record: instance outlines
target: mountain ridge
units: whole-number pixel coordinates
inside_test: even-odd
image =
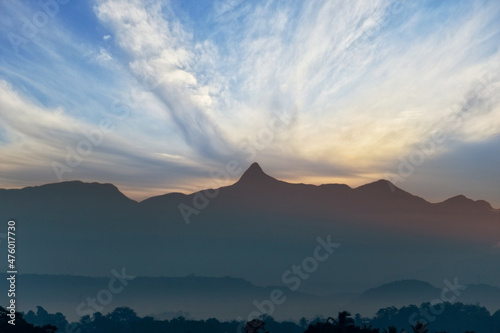
[[[483,205],[470,210],[432,204],[397,187],[391,188],[391,183],[381,180],[355,188],[340,184],[311,185],[287,183],[266,175],[258,164],[254,164],[238,183],[212,190],[195,192],[190,194],[174,193],[153,197],[139,203],[124,196],[115,186],[96,183],[68,182],[24,189],[0,190],[0,220],[16,219],[19,226],[19,254],[27,273],[51,273],[102,276],[114,268],[126,267],[131,274],[151,276],[180,276],[191,274],[214,276],[240,276],[258,285],[274,285],[279,283],[292,266],[311,256],[320,239],[341,244],[328,261],[318,263],[319,268],[312,280],[302,281],[303,290],[320,294],[345,290],[363,291],[374,281],[396,280],[406,276],[435,282],[459,274],[464,283],[474,281],[480,276],[482,282],[496,285],[500,279],[500,267],[495,264],[500,255],[496,247],[500,236],[499,214]],[[459,196],[454,202],[470,201]]]
[[[442,208],[458,206],[463,207],[464,202],[469,207],[479,208],[500,211],[500,209],[493,208],[489,202],[485,200],[474,200],[463,195],[459,194],[439,202],[430,202],[423,198],[406,191],[396,186],[388,180],[382,179],[353,188],[346,184],[330,183],[317,185],[313,184],[295,183],[291,183],[277,179],[267,174],[257,162],[253,162],[250,166],[235,183],[218,188],[218,190],[236,187],[242,187],[249,186],[254,189],[271,184],[285,186],[289,185],[294,186],[308,186],[311,188],[330,188],[341,189],[345,191],[350,190],[357,192],[378,195],[382,193],[385,197],[398,195],[403,196],[407,199],[414,199],[420,201],[422,204],[427,203]],[[116,185],[110,183],[88,182],[77,180],[58,182],[13,189],[8,189],[0,188],[0,199],[2,194],[8,192],[12,193],[18,191],[37,191],[45,189],[56,189],[68,190],[71,186],[71,190],[78,190],[94,188],[105,189],[107,195],[118,195],[132,202],[141,203],[155,198],[166,197],[172,197],[183,198],[191,196],[206,190],[204,189],[187,194],[178,192],[171,192],[152,196],[140,201],[136,201],[120,191]]]

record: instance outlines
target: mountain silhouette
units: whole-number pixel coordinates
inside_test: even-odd
[[[441,289],[435,287],[429,283],[418,280],[401,280],[381,285],[366,291],[359,297],[358,302],[363,303],[364,306],[372,305],[372,310],[387,306],[402,306],[412,304],[419,304],[433,300],[440,297]]]
[[[257,184],[268,184],[273,183],[278,181],[276,179],[266,174],[263,170],[258,163],[254,162],[243,174],[235,185],[248,185],[253,186]]]
[[[113,297],[113,307],[134,305],[141,315],[149,315],[166,311],[179,311],[188,312],[196,318],[215,318],[230,320],[255,310],[253,302],[257,299],[262,300],[269,298],[270,293],[280,286],[271,286],[265,287],[257,286],[241,278],[189,276],[179,277],[143,277],[139,276],[131,280],[123,291]],[[106,277],[93,277],[66,275],[49,275],[23,274],[18,276],[18,283],[23,286],[23,293],[21,297],[24,309],[32,309],[40,305],[53,312],[61,312],[65,314],[72,320],[80,320],[75,310],[86,297],[93,297],[99,290],[108,285],[110,279]],[[291,315],[298,318],[304,315],[314,316],[328,306],[334,306],[340,310],[340,306],[334,297],[324,298],[314,295],[310,295],[298,292],[288,292],[287,297],[287,302],[275,310],[275,315],[286,318]],[[0,300],[9,301],[6,294],[0,296]],[[4,279],[9,276],[0,272],[0,277]]]
[[[258,163],[253,163],[242,175],[237,182],[232,185],[222,188],[221,189],[222,194],[231,197],[259,196],[273,196],[287,189],[291,184],[278,180],[265,173]]]
[[[440,203],[436,203],[436,207],[443,210],[466,211],[485,212],[492,211],[493,207],[487,201],[481,200],[477,200],[475,201],[466,197],[463,195],[458,195],[448,199]]]
[[[322,294],[365,291],[376,281],[414,278],[436,283],[461,271],[466,283],[475,283],[478,275],[483,277],[482,282],[496,286],[500,280],[500,266],[490,264],[500,259],[495,247],[500,237],[500,214],[487,203],[458,196],[440,203],[433,203],[403,190],[386,180],[381,180],[354,188],[344,184],[313,185],[288,183],[266,174],[255,162],[243,174],[236,183],[216,189],[204,190],[189,194],[172,193],[156,196],[137,202],[126,197],[114,185],[73,181],[16,189],[0,189],[0,220],[16,219],[20,227],[20,243],[18,255],[23,258],[24,273],[106,276],[113,269],[124,267],[138,275],[155,276],[159,275],[180,276],[193,273],[208,276],[238,276],[260,285],[283,285],[282,275],[293,265],[312,255],[318,239],[328,237],[342,246],[314,274],[313,278],[300,284],[301,291]],[[476,269],[469,273],[471,265]]]
[[[244,279],[228,277],[185,276],[181,277],[143,277],[139,276],[128,282],[127,287],[113,299],[114,307],[134,305],[141,315],[150,315],[168,310],[174,312],[187,312],[199,319],[214,317],[229,320],[254,310],[254,300],[266,300],[272,291],[277,289],[285,291],[282,286],[257,286]],[[347,307],[354,312],[359,312],[365,315],[373,315],[378,309],[393,306],[400,307],[412,304],[418,305],[441,298],[442,289],[424,281],[414,280],[401,280],[380,285],[358,294],[332,294],[324,297],[298,292],[287,292],[287,301],[275,309],[274,317],[286,319],[293,317],[327,315],[333,311],[341,311]],[[81,304],[81,299],[94,294],[109,283],[109,278],[65,275],[52,275],[20,274],[17,281],[23,286],[23,294],[30,297],[22,297],[24,309],[32,309],[40,305],[52,312],[61,312],[67,315],[70,320],[79,320],[75,308]],[[485,306],[493,313],[499,308],[498,300],[500,289],[489,285],[481,284],[468,285],[457,301]],[[0,299],[8,302],[7,294],[3,294]],[[6,279],[8,274],[0,273],[0,278]]]
[[[367,290],[362,293],[350,305],[363,313],[375,313],[378,309],[388,307],[400,307],[407,306],[411,304],[418,305],[424,303],[440,301],[443,289],[449,287],[441,282],[441,289],[427,282],[416,280],[401,280],[384,284]],[[498,301],[500,294],[500,288],[483,284],[470,284],[463,287],[458,295],[455,299],[455,301],[467,304],[479,304],[488,308],[493,312],[500,308]]]

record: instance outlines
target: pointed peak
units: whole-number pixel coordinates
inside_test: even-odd
[[[240,180],[246,178],[259,178],[263,176],[268,176],[263,170],[260,165],[256,162],[255,162],[250,165],[250,166],[243,174]]]
[[[260,165],[257,162],[253,162],[255,163],[252,163],[248,169],[247,169],[245,173],[250,171],[253,172],[257,172],[264,173],[264,172]]]
[[[265,181],[274,180],[274,178],[266,174],[263,170],[258,163],[254,162],[250,166],[243,174],[239,180],[238,183],[246,182],[250,182],[253,183]]]

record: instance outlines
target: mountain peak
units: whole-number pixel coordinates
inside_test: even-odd
[[[270,180],[274,180],[276,179],[266,174],[258,163],[254,162],[250,166],[243,174],[237,183],[260,183],[265,182]]]
[[[250,165],[250,167],[244,172],[246,173],[251,172],[256,173],[260,173],[265,174],[263,170],[260,165],[256,162],[255,162]]]

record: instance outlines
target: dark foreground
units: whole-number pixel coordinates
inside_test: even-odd
[[[71,333],[112,333],[116,332],[125,333],[145,332],[194,333],[335,333],[349,333],[416,332],[420,333],[433,332],[462,333],[466,332],[487,333],[500,333],[500,310],[491,315],[484,307],[476,305],[465,305],[461,303],[446,303],[441,306],[432,306],[428,303],[424,303],[419,307],[412,305],[398,309],[394,307],[380,309],[373,318],[362,318],[358,313],[353,317],[346,311],[338,313],[334,318],[317,318],[310,321],[303,317],[298,323],[290,321],[277,322],[271,316],[263,315],[258,319],[247,322],[241,321],[220,322],[216,319],[198,320],[191,320],[181,317],[168,320],[157,320],[152,317],[138,317],[135,311],[127,307],[120,307],[105,315],[98,312],[91,317],[87,316],[82,317],[79,322],[69,323],[61,313],[49,314],[42,307],[38,307],[36,313],[32,311],[25,313],[15,313],[15,325],[11,325],[13,316],[7,309],[0,307],[0,332],[8,333],[13,332],[40,333],[58,332]]]

